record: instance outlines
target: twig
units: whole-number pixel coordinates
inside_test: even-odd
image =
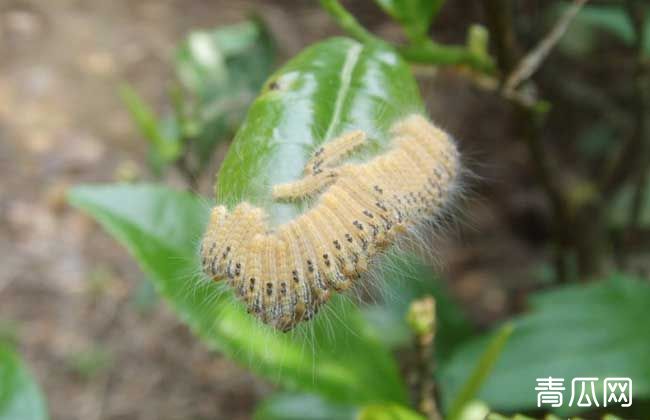
[[[441,420],[442,418],[438,409],[435,397],[435,387],[432,374],[433,352],[433,347],[436,323],[436,319],[435,300],[430,296],[412,302],[408,310],[407,319],[409,326],[415,335],[415,345],[417,353],[417,369],[414,373],[416,378],[415,383],[416,394],[418,399],[417,404],[419,411],[423,414],[430,420]]]
[[[583,6],[589,0],[575,0],[573,4],[568,8],[548,34],[541,40],[539,44],[522,59],[508,77],[504,85],[504,92],[509,93],[514,92],[521,83],[531,77],[538,69],[544,60],[564,34],[568,28],[571,22]]]

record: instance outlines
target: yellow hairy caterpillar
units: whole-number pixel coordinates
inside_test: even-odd
[[[303,180],[272,187],[275,200],[295,200],[307,197],[317,198],[310,208],[294,219],[270,230],[265,210],[242,201],[230,213],[224,205],[213,208],[201,246],[202,270],[214,280],[225,279],[252,314],[264,322],[282,331],[288,331],[302,321],[311,319],[329,298],[333,290],[339,292],[346,290],[368,269],[370,260],[418,224],[435,218],[448,203],[460,169],[459,156],[452,138],[420,115],[411,115],[396,123],[391,130],[391,144],[388,150],[366,162],[340,164],[342,160],[365,143],[365,132],[353,131],[326,143],[315,152],[305,167]]]

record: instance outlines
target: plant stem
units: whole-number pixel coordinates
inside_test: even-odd
[[[345,30],[350,35],[361,42],[366,43],[385,42],[376,37],[361,25],[354,16],[350,13],[340,4],[338,0],[320,0],[321,6],[331,15],[341,28]]]
[[[499,69],[505,74],[510,73],[515,66],[519,55],[519,52],[516,43],[516,37],[514,31],[512,9],[509,4],[512,0],[485,0],[484,4],[486,12],[492,40],[495,44],[495,48]]]
[[[483,57],[474,53],[465,46],[449,45],[441,45],[431,40],[427,40],[421,43],[398,47],[398,51],[407,60],[414,63],[441,65],[465,65],[482,73],[491,74],[495,71],[495,64],[487,57]]]
[[[465,65],[482,73],[490,74],[494,72],[495,68],[494,64],[489,57],[478,54],[465,46],[444,45],[438,44],[429,39],[412,41],[409,45],[396,47],[400,53],[408,62],[438,65]],[[338,0],[320,0],[321,5],[348,34],[359,41],[365,43],[388,43],[374,35],[361,25],[354,16],[343,7]],[[443,1],[433,7],[441,7]]]
[[[415,375],[415,388],[418,401],[417,404],[418,410],[430,420],[441,420],[442,418],[438,409],[435,397],[435,386],[433,380],[433,348],[436,324],[435,301],[431,295],[412,302],[409,308],[407,316],[407,321],[411,329],[415,335],[415,345],[417,356],[417,368],[414,373]]]

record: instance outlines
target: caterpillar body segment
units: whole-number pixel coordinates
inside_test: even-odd
[[[324,168],[333,167],[348,155],[366,143],[366,133],[360,130],[356,130],[347,133],[327,143],[318,149],[307,163],[304,170],[306,176],[319,174]]]
[[[311,207],[295,219],[274,228],[268,226],[266,212],[245,202],[240,203],[230,212],[223,206],[214,207],[201,246],[202,270],[214,280],[226,279],[251,313],[264,322],[282,331],[288,331],[302,321],[310,320],[328,300],[333,292],[341,292],[351,287],[370,266],[372,258],[423,222],[435,218],[448,203],[460,169],[459,156],[452,138],[420,115],[412,115],[396,123],[391,130],[392,140],[389,150],[364,163],[336,165],[365,143],[365,132],[353,131],[327,143],[316,151],[305,167],[304,178],[298,181],[274,186],[273,194],[276,199],[316,198]]]
[[[317,174],[309,175],[298,181],[284,184],[278,184],[273,187],[272,195],[275,200],[297,200],[317,193],[323,190],[328,186],[335,182],[339,174],[338,170],[332,169],[320,169]]]
[[[272,194],[274,199],[279,200],[294,200],[303,198],[307,196],[313,195],[319,192],[336,181],[341,169],[346,167],[333,169],[333,167],[348,155],[366,143],[366,134],[362,131],[356,130],[345,134],[335,139],[316,150],[313,156],[306,164],[303,172],[305,177],[297,181],[273,186]]]

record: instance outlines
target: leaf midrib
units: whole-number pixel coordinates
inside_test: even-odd
[[[345,101],[349,93],[351,85],[353,73],[357,66],[363,47],[361,44],[356,43],[351,46],[346,55],[340,74],[340,87],[337,92],[334,110],[326,132],[324,140],[327,141],[333,137],[336,127],[340,124],[342,111]]]

